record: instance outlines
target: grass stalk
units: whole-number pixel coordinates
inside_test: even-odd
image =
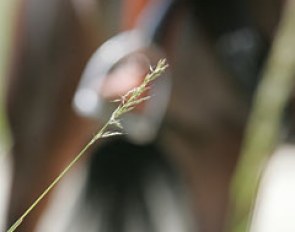
[[[151,68],[149,73],[146,75],[142,84],[135,88],[130,91],[120,99],[116,101],[120,102],[119,106],[115,109],[110,118],[107,122],[93,137],[66,167],[53,181],[44,191],[33,203],[6,232],[13,232],[21,225],[24,220],[31,212],[47,195],[60,181],[69,171],[81,158],[85,153],[97,140],[122,134],[122,130],[123,128],[120,122],[120,117],[124,114],[134,109],[138,105],[142,102],[148,100],[150,97],[142,97],[143,93],[148,89],[150,84],[162,74],[168,66],[165,59],[161,59],[157,64],[155,68]],[[110,125],[117,129],[114,131],[109,130]]]

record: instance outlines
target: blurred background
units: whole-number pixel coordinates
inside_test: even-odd
[[[6,116],[4,108],[4,100],[6,87],[5,82],[5,77],[8,71],[8,61],[10,56],[12,41],[13,22],[15,17],[16,11],[15,9],[16,5],[16,1],[2,1],[0,4],[1,17],[0,28],[1,28],[0,33],[0,86],[0,174],[1,183],[0,204],[0,211],[1,215],[0,224],[1,229],[3,230],[6,216],[6,210],[8,202],[8,197],[10,177],[10,163],[8,160],[8,153],[10,146],[10,135],[6,119]]]
[[[3,1],[1,4],[1,56],[0,60],[1,68],[1,96],[0,100],[1,104],[0,110],[1,112],[0,116],[1,138],[1,158],[5,153],[5,149],[7,149],[9,142],[9,133],[6,122],[5,118],[4,107],[4,103],[5,83],[4,78],[6,73],[8,72],[8,61],[10,54],[10,46],[12,45],[12,41],[13,21],[15,17],[15,1]]]
[[[107,120],[115,106],[112,101],[140,84],[144,77],[160,58],[168,58],[169,70],[152,85],[148,93],[152,98],[121,119],[126,135],[98,142],[49,195],[25,219],[16,231],[61,232],[67,231],[140,232],[219,232],[226,231],[233,203],[230,198],[231,183],[241,151],[246,126],[263,70],[280,22],[284,1],[278,0],[201,1],[187,0],[46,0],[9,1],[0,1],[0,230],[4,231],[12,225],[83,147]],[[284,114],[272,158],[264,163],[265,168],[250,230],[254,232],[295,231],[295,223],[289,216],[294,215],[295,205],[293,198],[295,191],[293,128],[293,106],[291,97]]]

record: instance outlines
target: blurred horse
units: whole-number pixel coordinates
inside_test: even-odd
[[[244,128],[255,87],[257,83],[260,69],[272,40],[279,17],[281,4],[280,0],[266,1],[230,1],[202,1],[177,1],[159,31],[161,35],[156,43],[165,51],[171,67],[173,86],[170,100],[155,146],[169,161],[188,188],[198,229],[203,232],[217,232],[223,230],[228,207],[228,188],[239,152]],[[58,0],[46,1],[28,0],[19,4],[19,17],[16,26],[14,50],[8,82],[7,110],[14,143],[12,151],[13,163],[13,177],[7,225],[12,224],[65,166],[81,148],[98,126],[93,121],[76,116],[72,108],[72,101],[74,93],[85,64],[97,46],[120,30],[132,28],[149,1]],[[39,218],[46,207],[45,199],[20,226],[19,231],[33,231]]]

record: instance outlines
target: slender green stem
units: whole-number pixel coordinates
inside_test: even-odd
[[[141,97],[142,93],[145,92],[148,84],[153,81],[161,75],[165,70],[169,66],[166,64],[166,60],[160,60],[155,68],[156,69],[151,69],[151,73],[147,74],[142,84],[138,87],[130,91],[124,96],[120,99],[121,103],[115,110],[112,114],[110,118],[100,130],[93,137],[84,147],[78,154],[66,167],[54,180],[45,190],[33,203],[15,223],[6,231],[9,232],[13,232],[21,225],[24,220],[30,213],[39,203],[59,182],[68,172],[81,158],[90,147],[98,140],[105,137],[109,137],[120,134],[122,133],[117,131],[113,132],[107,130],[110,125],[114,125],[118,129],[122,129],[119,119],[122,115],[132,110],[135,106],[148,99],[147,97]],[[129,99],[126,102],[125,99]]]
[[[39,203],[55,186],[63,177],[73,166],[84,154],[89,148],[98,138],[97,136],[97,139],[92,139],[80,152],[70,163],[56,178],[46,189],[34,202],[25,212],[8,230],[7,232],[12,232],[16,230],[21,224],[25,218]]]
[[[54,180],[45,190],[33,203],[24,213],[8,230],[7,232],[13,232],[20,226],[23,221],[30,213],[39,203],[59,182],[65,175],[80,159],[91,146],[99,139],[100,139],[107,128],[109,124],[109,120],[101,129],[84,147],[78,154],[68,165]]]

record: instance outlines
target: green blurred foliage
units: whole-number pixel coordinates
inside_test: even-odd
[[[2,157],[6,150],[9,146],[9,135],[7,126],[5,118],[5,113],[3,104],[6,86],[5,79],[5,75],[7,75],[8,69],[8,62],[10,54],[12,43],[11,44],[12,38],[13,26],[15,18],[17,0],[1,0],[0,3],[0,157]]]

